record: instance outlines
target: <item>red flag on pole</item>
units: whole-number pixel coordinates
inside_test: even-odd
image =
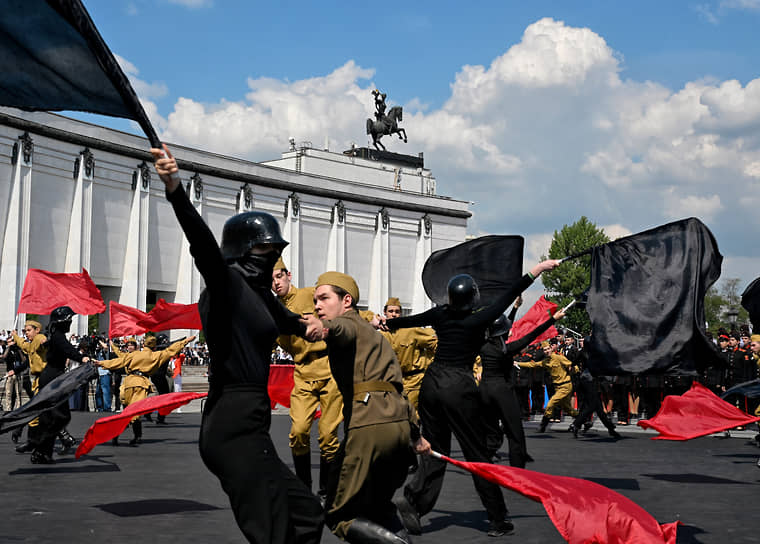
[[[151,312],[145,312],[113,301],[109,303],[110,314],[109,333],[110,338],[134,334],[142,334],[149,331],[160,331],[172,329],[201,329],[202,326],[197,304],[188,304],[168,303],[163,299],[159,299]]]
[[[25,281],[18,308],[17,313],[49,314],[56,308],[62,306],[69,306],[77,315],[91,315],[104,312],[106,308],[100,292],[84,268],[81,273],[55,273],[38,269],[29,269]]]
[[[687,440],[727,430],[739,426],[743,426],[756,421],[760,421],[760,417],[751,416],[723,400],[703,385],[694,382],[690,390],[680,396],[674,395],[666,396],[658,413],[651,419],[638,421],[638,425],[644,428],[652,428],[661,434],[651,439],[678,440]]]
[[[567,542],[573,544],[595,543],[600,544],[660,543],[675,544],[678,522],[659,524],[648,512],[626,497],[594,482],[576,478],[550,475],[519,468],[486,463],[463,462],[441,455],[441,459],[503,487],[513,490],[530,499],[542,503],[554,525]]]
[[[85,436],[75,452],[75,457],[78,458],[92,450],[96,445],[106,442],[121,434],[133,418],[158,410],[159,414],[165,415],[195,399],[206,397],[207,393],[179,392],[149,397],[129,405],[120,413],[98,419],[87,431]]]
[[[516,321],[511,328],[512,333],[508,340],[511,342],[518,340],[546,321],[548,317],[556,311],[557,305],[549,301],[542,295],[523,317]],[[552,326],[536,338],[532,343],[533,344],[549,338],[552,338],[558,334],[556,327]]]

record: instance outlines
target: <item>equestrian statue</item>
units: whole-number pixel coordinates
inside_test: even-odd
[[[407,143],[406,131],[402,128],[398,127],[398,123],[402,121],[403,113],[402,107],[398,106],[391,107],[386,115],[385,93],[381,93],[377,88],[371,92],[374,97],[376,110],[375,115],[375,120],[368,118],[366,122],[366,133],[372,136],[373,144],[377,150],[386,150],[385,146],[380,142],[380,138],[384,135],[398,134],[400,139]]]

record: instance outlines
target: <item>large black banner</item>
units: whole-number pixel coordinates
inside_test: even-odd
[[[465,273],[471,275],[477,283],[480,293],[482,306],[488,305],[495,298],[510,288],[522,276],[524,239],[520,236],[492,235],[477,238],[447,249],[436,251],[426,261],[422,274],[422,280],[425,291],[432,301],[438,305],[448,304],[447,284],[451,277]]]
[[[668,224],[597,247],[592,252],[591,279],[587,308],[592,324],[592,333],[589,345],[589,368],[594,375],[615,375],[646,372],[663,373],[667,372],[691,374],[709,366],[719,365],[722,361],[714,344],[705,336],[704,297],[706,290],[719,278],[722,258],[713,235],[701,221],[691,218]]]
[[[160,141],[130,83],[102,38],[80,0],[5,0],[0,9],[0,105],[14,107],[30,111],[82,111],[131,119],[138,122],[153,146],[160,147]]]
[[[98,376],[97,367],[93,363],[88,362],[69,372],[64,373],[57,377],[40,390],[30,401],[15,410],[3,414],[0,418],[0,434],[7,432],[24,425],[44,412],[58,405],[63,402],[67,402],[71,393],[90,380]]]
[[[750,320],[752,324],[754,334],[760,334],[760,277],[754,280],[745,290],[742,295],[741,302],[742,306],[748,311]]]

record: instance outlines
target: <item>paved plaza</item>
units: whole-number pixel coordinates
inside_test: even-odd
[[[59,463],[49,466],[31,465],[28,455],[15,454],[9,434],[0,435],[0,456],[2,520],[0,524],[0,542],[67,543],[244,543],[218,481],[205,469],[198,454],[197,441],[201,416],[197,402],[167,417],[168,425],[144,424],[144,443],[138,447],[101,445],[78,461],[72,455],[56,456]],[[646,509],[660,522],[681,521],[678,543],[756,543],[760,532],[757,511],[760,494],[760,470],[755,466],[760,450],[751,444],[749,430],[733,434],[732,438],[708,437],[686,442],[652,441],[652,433],[620,426],[624,439],[615,442],[596,426],[586,437],[576,440],[566,431],[569,420],[542,434],[536,433],[536,423],[526,423],[529,453],[537,460],[528,467],[532,470],[593,480],[625,495]],[[497,539],[486,537],[487,521],[468,474],[452,467],[447,474],[442,494],[435,510],[424,518],[424,534],[413,541],[420,544],[513,542],[549,544],[563,542],[541,505],[508,491],[504,491],[516,528],[515,534]],[[287,410],[279,409],[273,415],[272,434],[281,458],[289,463]],[[69,430],[80,439],[97,414],[75,412]],[[312,462],[316,478],[320,458],[313,452]],[[326,530],[322,542],[340,542]],[[462,458],[457,444],[452,456]]]

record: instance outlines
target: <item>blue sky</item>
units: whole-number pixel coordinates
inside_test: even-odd
[[[409,144],[393,143],[390,151],[425,154],[426,164],[437,178],[439,193],[474,202],[470,232],[523,234],[527,241],[526,263],[546,252],[552,231],[585,215],[616,237],[692,215],[699,217],[713,230],[725,258],[723,277],[740,277],[742,287],[760,274],[757,233],[760,229],[760,60],[760,0],[585,2],[386,2],[382,3],[167,0],[84,0],[107,44],[119,57],[164,139],[258,161],[278,157],[290,137],[322,143],[326,136],[337,151],[353,142],[366,144],[362,120],[372,112],[371,88],[379,87],[393,103],[403,105]],[[134,131],[127,122],[98,119],[100,123]]]

